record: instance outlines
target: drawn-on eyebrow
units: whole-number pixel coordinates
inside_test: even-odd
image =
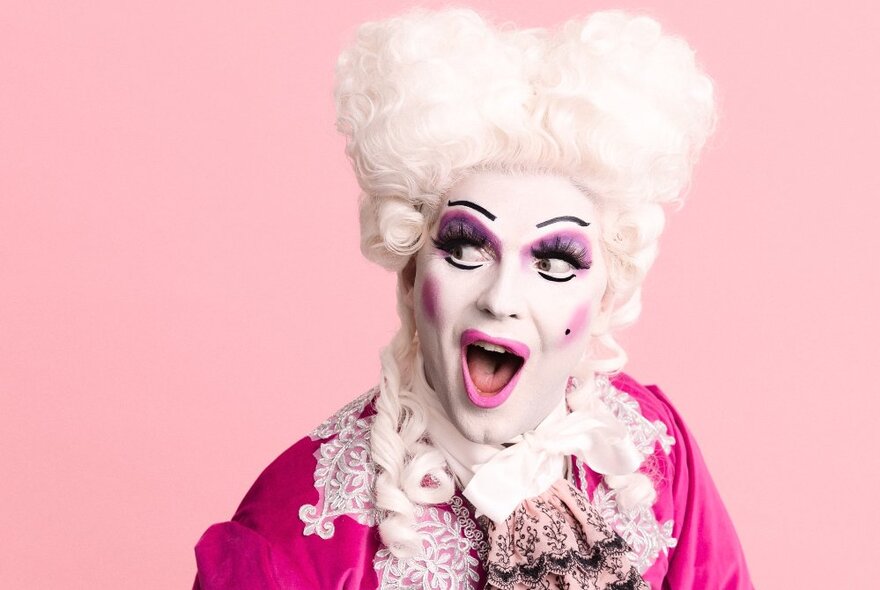
[[[586,227],[591,224],[579,218],[574,216],[559,216],[561,217],[556,217],[537,224],[535,228],[542,228],[554,223],[563,222],[573,222],[581,226]]]
[[[494,221],[497,217],[486,209],[475,203],[469,201],[463,200],[459,200],[457,201],[448,201],[447,205],[450,207],[455,206],[463,206],[468,207],[477,211],[487,217],[489,220]]]

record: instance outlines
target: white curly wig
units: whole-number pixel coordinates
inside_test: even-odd
[[[597,339],[585,383],[595,374],[621,371],[627,356],[613,338],[614,330],[636,321],[641,309],[641,284],[656,256],[658,240],[664,225],[663,204],[680,202],[694,164],[716,121],[712,82],[696,65],[693,52],[682,39],[662,33],[657,21],[612,10],[569,21],[555,31],[494,26],[472,10],[450,9],[441,11],[416,10],[402,16],[360,26],[354,44],[339,56],[335,94],[339,129],[347,138],[347,151],[362,191],[360,209],[362,251],[367,258],[399,274],[398,309],[402,327],[382,355],[382,376],[372,437],[373,457],[381,469],[376,486],[378,508],[386,515],[379,527],[383,541],[398,558],[414,554],[423,546],[414,526],[417,505],[449,500],[454,488],[441,454],[425,442],[425,411],[409,389],[418,345],[412,304],[407,294],[412,270],[408,263],[427,240],[429,228],[449,188],[465,175],[482,169],[510,173],[548,173],[566,177],[596,203],[601,215],[602,245],[609,261],[609,288],[614,304],[609,333]],[[636,475],[613,483],[625,504],[627,487],[632,503],[654,500]],[[568,399],[573,407],[585,393],[582,388]],[[424,488],[426,474],[438,485]]]

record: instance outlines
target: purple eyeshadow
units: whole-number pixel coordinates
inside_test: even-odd
[[[501,251],[500,242],[495,234],[490,231],[478,220],[473,216],[463,211],[450,211],[443,216],[439,224],[438,235],[438,241],[442,242],[450,238],[454,240],[461,231],[454,226],[460,226],[467,234],[475,237],[486,244],[496,256],[500,257]]]
[[[543,236],[527,245],[520,251],[524,264],[530,264],[535,252],[545,252],[552,254],[563,252],[574,258],[575,251],[583,266],[589,267],[592,261],[592,250],[589,239],[581,232],[570,230],[561,230]]]

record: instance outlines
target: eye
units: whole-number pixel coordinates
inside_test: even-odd
[[[448,263],[457,268],[469,270],[479,268],[485,262],[489,260],[483,248],[473,244],[465,243],[458,243],[447,246],[445,250],[448,255],[445,259]]]
[[[495,254],[490,240],[485,233],[468,221],[461,219],[454,219],[442,226],[438,236],[433,242],[438,251],[443,254],[444,260],[454,267],[466,270],[471,270],[481,267],[484,263],[492,260]]]
[[[535,262],[534,266],[542,277],[550,281],[561,282],[569,281],[575,277],[574,271],[575,267],[570,263],[564,260],[556,258],[538,258]]]
[[[558,235],[554,235],[541,240],[531,251],[534,261],[533,265],[541,277],[547,280],[557,282],[564,282],[572,280],[576,276],[575,271],[589,269],[592,263],[590,257],[588,246],[579,239]]]

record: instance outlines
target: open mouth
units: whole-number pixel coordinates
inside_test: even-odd
[[[502,404],[511,394],[529,354],[528,347],[519,342],[491,337],[477,330],[466,330],[461,337],[462,369],[465,387],[469,398],[478,407],[493,408]]]

